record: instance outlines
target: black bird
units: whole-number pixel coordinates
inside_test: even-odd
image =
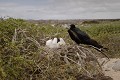
[[[78,28],[76,28],[74,24],[71,24],[70,26],[70,30],[69,28],[68,32],[72,40],[76,42],[78,44],[82,44],[91,45],[97,50],[101,52],[102,49],[106,49],[107,51],[107,48],[105,48],[96,41],[90,38],[88,34],[87,34],[83,31],[82,31]]]

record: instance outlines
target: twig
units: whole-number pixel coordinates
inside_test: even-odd
[[[16,42],[17,32],[17,31],[16,28],[12,39],[12,43],[15,43]]]

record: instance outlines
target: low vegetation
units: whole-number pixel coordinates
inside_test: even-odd
[[[89,63],[89,60],[83,58],[82,60],[84,65],[81,68],[80,65],[82,63],[77,63],[80,59],[79,54],[80,56],[82,52],[79,51],[83,50],[84,53],[84,50],[89,49],[89,47],[82,48],[78,48],[75,44],[70,38],[68,34],[66,29],[58,25],[56,26],[51,26],[51,24],[47,24],[41,23],[37,25],[34,23],[26,21],[21,19],[16,19],[11,18],[7,19],[1,19],[0,22],[0,79],[5,80],[50,80],[48,79],[55,80],[75,80],[79,78],[81,74],[83,75],[87,75],[92,78],[94,74],[95,75],[102,73],[99,65],[96,59],[96,57],[94,57],[95,63],[98,66],[94,66],[94,65]],[[120,21],[99,21],[101,22],[94,24],[95,23],[83,24],[78,23],[78,25],[82,30],[87,32],[92,38],[96,40],[101,44],[108,48],[109,50],[105,53],[110,57],[120,57]],[[62,37],[65,41],[67,43],[66,46],[62,47],[63,48],[53,50],[51,49],[46,48],[45,45],[46,40],[47,40],[56,37]],[[89,53],[90,56],[95,51],[96,54],[92,55],[92,59],[94,55],[98,55],[99,53],[94,50],[90,48],[86,54],[85,53],[86,57]]]

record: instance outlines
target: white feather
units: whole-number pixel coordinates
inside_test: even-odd
[[[57,43],[60,45],[65,45],[66,44],[64,40],[61,38],[60,37],[60,42]]]
[[[51,39],[47,41],[46,42],[46,46],[50,48],[52,48],[52,39]]]
[[[60,39],[60,40],[57,44],[57,40],[59,39],[55,38],[53,40],[51,39],[47,41],[46,42],[46,46],[50,48],[59,48],[61,44],[62,45],[65,45],[66,44],[64,40],[61,38]]]
[[[47,47],[48,46],[52,44],[52,39],[51,39],[47,41],[46,42]]]
[[[57,38],[54,38],[52,42],[52,44],[57,44]]]
[[[57,42],[57,38],[54,38],[52,44],[52,48],[59,48],[60,47],[58,43]]]
[[[57,38],[52,39],[54,40],[51,39],[47,41],[46,42],[46,46],[50,48],[59,48],[59,46],[57,42]]]

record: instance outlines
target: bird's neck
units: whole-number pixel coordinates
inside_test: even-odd
[[[71,30],[75,28],[76,27],[72,27],[70,28]]]

